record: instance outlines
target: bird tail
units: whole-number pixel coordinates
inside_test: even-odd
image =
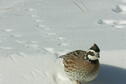
[[[57,58],[64,58],[65,56],[66,55],[62,55]]]

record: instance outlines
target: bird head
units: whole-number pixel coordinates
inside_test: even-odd
[[[86,55],[87,59],[94,61],[92,60],[99,60],[97,59],[101,57],[100,56],[99,52],[100,54],[100,50],[98,46],[96,45],[98,44],[92,44],[94,45],[90,47],[88,51],[87,49],[87,54]]]

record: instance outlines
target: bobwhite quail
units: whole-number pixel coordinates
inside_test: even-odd
[[[68,53],[65,55],[60,56],[60,58],[63,58],[64,70],[65,72],[68,76],[70,80],[75,81],[78,83],[76,84],[81,84],[81,82],[86,82],[94,80],[97,76],[98,75],[99,67],[99,60],[98,60],[100,56],[100,51],[99,47],[95,44],[92,46],[86,51],[80,50],[76,50],[72,52]]]

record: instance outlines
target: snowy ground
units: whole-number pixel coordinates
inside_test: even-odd
[[[82,6],[81,0],[74,0],[84,9],[84,13],[74,4],[72,0],[1,0],[0,3],[0,84],[75,84],[70,81],[66,76],[63,71],[63,67],[61,63],[61,60],[57,59],[58,56],[65,53],[73,50],[80,49],[87,50],[93,43],[97,43],[101,50],[101,57],[100,61],[101,65],[100,73],[97,79],[92,82],[86,84],[122,84],[126,83],[126,41],[126,0],[82,0],[85,4],[86,8]]]

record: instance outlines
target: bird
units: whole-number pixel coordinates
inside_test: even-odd
[[[64,70],[69,79],[76,82],[76,84],[81,84],[83,82],[88,82],[93,80],[97,77],[99,70],[100,65],[99,61],[100,55],[100,50],[97,44],[94,43],[89,49],[85,51],[83,50],[77,50],[67,53],[64,55],[63,55],[60,56],[58,57],[63,59]]]

